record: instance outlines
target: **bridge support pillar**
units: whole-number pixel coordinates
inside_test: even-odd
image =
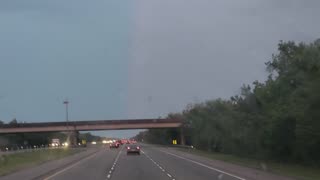
[[[180,128],[180,142],[181,140],[180,144],[182,145],[185,145],[185,140],[184,129],[182,128]]]
[[[70,144],[70,146],[77,146],[77,145],[79,141],[79,131],[71,131],[67,134],[69,134],[68,140]]]

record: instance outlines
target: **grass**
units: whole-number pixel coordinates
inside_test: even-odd
[[[28,152],[9,154],[0,156],[0,176],[2,176],[22,169],[38,165],[48,161],[59,159],[76,153],[82,151],[81,149],[42,149],[44,150],[40,150]]]
[[[237,156],[218,153],[212,153],[204,151],[192,149],[187,149],[177,148],[178,150],[202,156],[209,158],[223,161],[239,165],[253,168],[262,170],[264,169],[262,164],[264,164],[266,168],[266,171],[281,175],[292,177],[296,179],[305,180],[319,180],[320,178],[320,168],[303,166],[298,164],[281,163],[272,161],[266,162],[259,161],[259,160],[240,157]]]

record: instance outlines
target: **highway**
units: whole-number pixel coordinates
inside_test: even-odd
[[[197,179],[208,180],[220,179],[229,180],[239,180],[239,178],[232,177],[213,170],[176,157],[165,153],[150,146],[143,146],[142,149],[141,155],[126,155],[126,149],[122,147],[118,149],[107,149],[107,148],[99,150],[96,154],[92,155],[81,161],[44,178],[47,180],[67,180],[71,179],[84,180],[92,179],[101,180],[109,179],[116,180],[128,180],[126,179],[135,180],[147,179],[154,180],[176,180],[180,179],[185,180],[193,180]]]
[[[79,154],[69,159],[77,159],[63,165],[62,162],[67,161],[68,157],[62,161],[48,163],[3,177],[0,177],[0,180],[22,179],[43,180],[89,180],[150,180],[248,180],[253,179],[266,180],[270,179],[279,180],[289,180],[289,178],[281,177],[247,168],[207,159],[203,157],[196,156],[173,149],[156,146],[146,145],[141,145],[141,155],[127,155],[124,144],[119,149],[111,149],[107,146],[103,147],[98,146],[87,151],[83,155]],[[47,172],[43,169],[54,169]],[[55,165],[60,168],[49,167]],[[262,175],[257,176],[260,172]]]

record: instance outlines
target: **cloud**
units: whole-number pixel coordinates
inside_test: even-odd
[[[135,5],[135,30],[133,36],[133,45],[131,51],[130,79],[128,109],[129,115],[136,117],[151,117],[164,116],[168,113],[182,110],[188,103],[197,102],[219,97],[227,98],[237,93],[240,86],[244,83],[251,83],[255,80],[263,81],[266,76],[264,62],[269,61],[272,53],[276,52],[276,44],[281,40],[311,41],[317,38],[320,25],[313,20],[320,15],[318,10],[320,3],[316,1],[305,2],[286,0],[288,1],[219,1],[203,0],[199,1],[169,0],[156,1],[150,0],[140,0]]]

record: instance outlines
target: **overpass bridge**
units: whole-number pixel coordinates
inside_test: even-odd
[[[40,132],[57,132],[70,131],[74,132],[83,131],[109,130],[137,129],[141,129],[164,128],[177,128],[182,126],[182,122],[180,120],[166,119],[128,119],[124,120],[105,120],[83,121],[56,122],[46,122],[32,123],[28,123],[8,124],[0,125],[0,134],[9,133],[19,133]]]

